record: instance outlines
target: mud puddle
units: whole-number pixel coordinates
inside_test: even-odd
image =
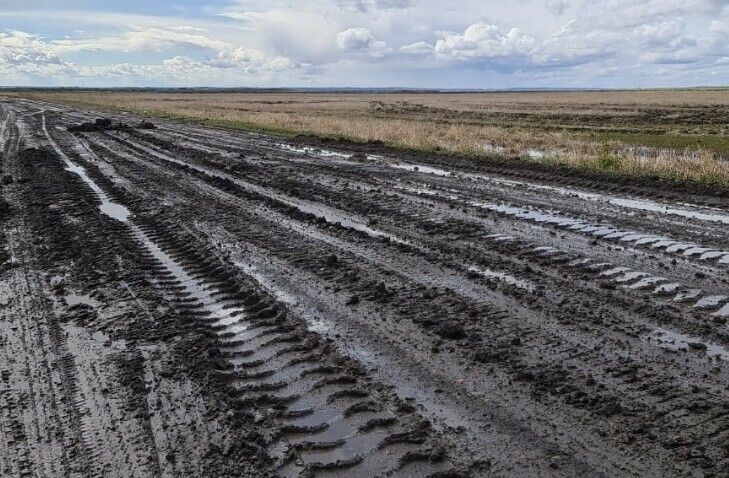
[[[478,429],[478,425],[465,418],[463,414],[459,413],[457,404],[450,403],[439,395],[433,387],[424,387],[418,379],[394,365],[401,360],[388,354],[384,355],[371,350],[357,338],[350,336],[344,326],[337,323],[334,318],[326,318],[326,313],[315,313],[312,309],[296,300],[292,304],[295,308],[297,315],[303,318],[311,330],[331,338],[338,337],[335,341],[338,349],[344,354],[352,357],[365,366],[372,375],[381,382],[391,384],[399,397],[414,406],[418,406],[422,415],[432,420],[437,429],[441,430],[445,427],[451,428]],[[239,260],[234,263],[246,271],[255,270],[256,280],[265,285],[267,292],[273,296],[292,297],[299,295],[290,287],[276,281],[263,271],[259,271],[253,266]],[[326,409],[314,411],[318,415],[326,419]],[[313,419],[304,422],[310,425]]]
[[[297,147],[284,143],[280,143],[275,145],[284,151],[301,154],[315,156],[323,158],[334,158],[344,160],[348,160],[351,156],[351,154],[346,154],[324,149],[312,147]],[[345,163],[355,164],[348,161]]]
[[[605,203],[623,208],[676,216],[699,221],[712,222],[724,224],[729,224],[729,215],[718,209],[683,202],[679,208],[676,204],[667,205],[655,201],[616,196],[607,194],[593,193],[571,188],[544,185],[523,181],[513,180],[475,173],[461,173],[456,175],[448,171],[423,165],[409,164],[389,164],[395,168],[415,172],[421,172],[446,177],[454,177],[480,180],[508,186],[519,186],[538,191],[551,191],[563,195],[596,202]],[[542,159],[548,155],[542,151],[528,150],[527,155],[533,159]]]
[[[638,210],[676,216],[701,221],[729,224],[729,215],[716,208],[710,208],[693,204],[684,203],[682,208],[650,200],[629,198],[597,193],[592,193],[570,188],[544,185],[521,181],[498,178],[477,174],[464,174],[464,177],[479,179],[505,185],[520,186],[533,190],[550,191],[566,196],[576,197],[580,199],[612,205],[628,209]]]
[[[364,220],[358,219],[341,213],[335,210],[320,205],[300,203],[295,201],[291,201],[287,203],[305,213],[313,214],[318,217],[323,217],[326,222],[333,224],[339,224],[345,227],[362,232],[372,237],[386,238],[393,242],[404,244],[410,244],[410,243],[394,235],[374,229],[364,224]]]
[[[433,175],[445,177],[451,177],[452,173],[448,171],[442,169],[419,164],[397,163],[391,164],[388,165],[393,168],[404,170],[412,172],[416,172]]]
[[[93,299],[88,295],[81,295],[73,293],[65,296],[64,298],[69,307],[72,307],[78,305],[85,305],[89,306],[93,308],[97,308],[101,305],[99,302]]]
[[[710,358],[714,358],[718,360],[729,361],[729,348],[694,337],[661,328],[657,328],[649,335],[645,338],[650,342],[655,343],[662,348],[679,352],[691,352],[699,354],[703,354]]]
[[[216,177],[232,181],[240,186],[260,194],[271,197],[302,212],[312,214],[318,217],[323,217],[326,222],[334,224],[338,223],[345,227],[360,231],[373,237],[386,238],[393,242],[404,244],[409,244],[409,242],[394,235],[374,229],[365,224],[365,221],[324,205],[297,200],[232,176],[211,171],[205,168],[186,163],[142,145],[135,146],[161,160],[170,162],[194,169],[211,177]]]
[[[474,272],[488,278],[491,278],[519,288],[531,292],[535,291],[535,286],[529,282],[521,280],[509,274],[476,267],[470,267],[468,271]]]
[[[259,381],[249,384],[243,376],[238,387],[243,396],[257,397],[249,400],[281,400],[283,404],[298,396],[286,409],[309,414],[311,426],[316,429],[284,434],[293,448],[300,447],[297,467],[309,465],[335,466],[339,463],[362,459],[381,446],[384,440],[393,433],[386,424],[396,420],[390,411],[374,417],[382,423],[373,429],[362,430],[354,418],[343,418],[344,407],[354,404],[346,399],[348,391],[341,388],[336,380],[329,386],[315,375],[289,375],[291,366],[281,361],[276,354],[287,348],[287,335],[268,335],[269,330],[252,329],[248,326],[245,311],[238,303],[220,298],[214,286],[192,276],[181,263],[176,260],[129,218],[128,211],[123,219],[139,242],[164,268],[178,288],[181,295],[192,299],[203,306],[207,319],[219,336],[222,347],[230,357],[230,362],[235,366],[251,362],[246,358],[253,357],[261,361],[260,367],[270,367],[273,374],[281,378],[280,382]],[[82,177],[102,200],[107,196],[88,176],[83,170],[64,157],[67,166]],[[264,394],[272,386],[273,390],[286,389],[281,396]],[[77,295],[67,297],[71,301],[82,302],[88,299]],[[244,365],[253,368],[259,365]],[[292,475],[299,475],[297,470]]]
[[[106,194],[92,179],[88,177],[84,168],[72,162],[51,137],[47,129],[45,115],[42,118],[42,129],[49,143],[66,165],[66,170],[74,173],[81,177],[84,182],[91,187],[101,202],[100,208],[101,212],[112,218],[122,222],[127,222],[131,212],[125,207],[112,201]]]
[[[719,263],[729,263],[729,251],[721,251],[691,243],[686,243],[659,236],[644,234],[634,231],[624,231],[609,225],[592,224],[582,220],[566,217],[533,209],[529,209],[502,204],[496,204],[473,202],[472,206],[495,212],[531,222],[550,225],[593,236],[641,246],[645,246],[654,249],[661,249],[668,254],[680,254],[687,257],[696,256],[701,260],[715,260]]]

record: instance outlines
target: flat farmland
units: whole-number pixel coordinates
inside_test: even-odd
[[[211,124],[290,135],[302,134],[362,141],[379,141],[401,148],[460,154],[484,158],[518,157],[527,161],[669,179],[684,179],[707,183],[728,184],[729,174],[729,89],[704,90],[487,93],[293,93],[277,92],[219,93],[102,92],[24,92],[24,96],[76,104],[119,109],[160,116],[201,121]]]

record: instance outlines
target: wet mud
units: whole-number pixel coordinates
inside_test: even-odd
[[[729,220],[729,199],[715,191],[627,179],[617,182],[592,174],[578,175],[508,163],[497,164],[301,138],[285,144],[279,138],[156,120],[153,128],[113,128],[113,123],[144,124],[144,118],[125,115],[97,124],[98,112],[18,100],[1,103],[2,178],[0,273],[0,377],[3,381],[0,462],[2,476],[275,476],[360,477],[729,476],[729,325]]]

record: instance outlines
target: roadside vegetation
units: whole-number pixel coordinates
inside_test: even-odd
[[[562,93],[472,93],[454,94],[400,93],[395,94],[339,93],[171,93],[149,92],[23,92],[21,96],[64,103],[117,109],[235,128],[268,132],[290,136],[304,134],[360,141],[380,141],[395,147],[485,157],[519,157],[529,161],[565,164],[574,167],[718,184],[729,186],[729,90],[633,91]]]

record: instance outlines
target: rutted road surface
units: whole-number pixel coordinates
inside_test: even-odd
[[[617,184],[588,175],[564,177],[539,169],[389,151],[379,146],[323,145],[170,122],[156,122],[157,129],[123,128],[68,132],[70,126],[94,120],[101,113],[36,102],[3,101],[0,123],[2,152],[0,306],[0,472],[4,476],[329,476],[334,477],[729,476],[729,242],[729,199],[684,191],[652,182]],[[141,118],[120,114],[112,123],[140,124]]]

